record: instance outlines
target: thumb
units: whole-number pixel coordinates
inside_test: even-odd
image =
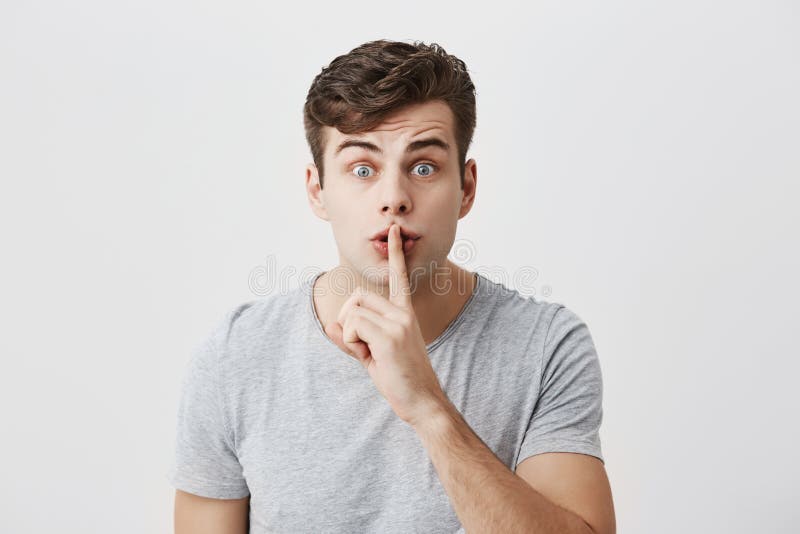
[[[367,344],[362,341],[357,341],[352,343],[343,341],[343,331],[341,325],[335,321],[331,321],[325,328],[326,333],[334,342],[338,346],[344,351],[365,365],[365,361],[371,354]]]

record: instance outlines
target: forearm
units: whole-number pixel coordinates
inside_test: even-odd
[[[592,534],[592,529],[577,515],[555,504],[535,490],[524,480],[507,468],[481,440],[469,426],[455,407],[448,402],[414,427],[429,455],[452,505],[466,532],[495,533],[522,532],[571,534]]]

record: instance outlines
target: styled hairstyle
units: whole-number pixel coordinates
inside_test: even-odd
[[[454,115],[454,134],[457,146],[461,185],[463,190],[467,149],[471,143],[476,123],[475,89],[464,62],[446,51],[436,43],[425,44],[416,40],[413,44],[382,39],[365,43],[345,54],[337,57],[314,78],[304,105],[304,124],[306,138],[319,174],[321,189],[323,185],[324,126],[331,126],[346,134],[361,133],[378,126],[386,116],[408,105],[433,100],[442,100],[448,105]]]

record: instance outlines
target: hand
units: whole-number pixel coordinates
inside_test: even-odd
[[[387,400],[393,410],[400,418],[413,426],[427,418],[439,408],[448,402],[430,362],[423,337],[411,303],[410,287],[402,245],[399,226],[395,224],[390,227],[388,239],[390,287],[389,299],[365,290],[357,290],[343,305],[336,321],[331,321],[325,329],[327,335],[343,350],[358,360],[365,368],[380,392]]]

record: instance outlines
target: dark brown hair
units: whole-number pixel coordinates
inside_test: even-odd
[[[361,133],[379,125],[387,115],[408,105],[433,100],[443,100],[450,108],[454,117],[454,134],[457,145],[461,184],[463,190],[466,156],[476,124],[475,89],[464,62],[446,51],[436,43],[426,44],[416,41],[412,44],[397,41],[377,40],[362,44],[346,54],[337,57],[314,78],[304,106],[305,135],[323,188],[324,126],[331,126],[346,134]]]

